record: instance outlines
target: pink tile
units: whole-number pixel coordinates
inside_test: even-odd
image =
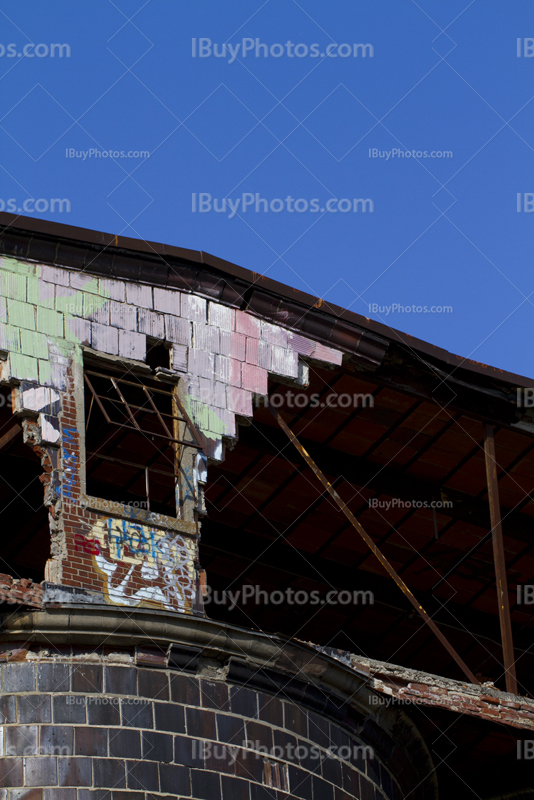
[[[113,355],[117,355],[119,351],[118,346],[118,332],[117,328],[112,327],[100,324],[101,323],[92,323],[92,345],[93,349]]]
[[[288,343],[288,332],[284,329],[276,325],[263,321],[262,320],[261,333],[261,338],[266,341],[273,344],[286,348]]]
[[[231,331],[235,330],[235,309],[230,308],[214,302],[209,302],[208,311],[208,316],[209,324],[224,330]]]
[[[185,345],[174,344],[173,347],[173,370],[181,372],[187,372],[187,353],[188,349]]]
[[[180,316],[180,292],[168,289],[154,288],[154,306],[155,310],[165,313],[172,314],[176,316]]]
[[[146,336],[135,332],[119,330],[119,355],[128,358],[139,360],[145,360],[146,356]],[[107,330],[115,331],[114,327]]]
[[[288,346],[293,350],[303,355],[311,355],[314,351],[316,346],[316,342],[293,332],[288,332]]]
[[[214,432],[219,433],[221,429],[221,422],[224,429],[223,431],[223,435],[233,437],[235,437],[236,431],[235,415],[229,411],[217,408],[213,409],[209,408],[209,423],[210,429]]]
[[[140,333],[143,333],[157,339],[164,339],[164,318],[162,314],[158,314],[140,307],[138,310],[138,329]]]
[[[135,284],[126,284],[126,294],[128,303],[139,307],[140,306],[147,308],[153,308],[152,287],[150,286]]]
[[[260,338],[260,320],[242,311],[237,310],[236,313],[236,331],[252,338]]]
[[[227,382],[231,385],[239,387],[241,386],[241,373],[242,363],[238,360],[234,359],[230,359],[229,364],[229,376]]]
[[[220,350],[221,354],[241,361],[245,361],[245,348],[246,338],[243,334],[221,330],[220,333]]]
[[[258,346],[259,342],[257,339],[249,338],[247,336],[246,345],[246,362],[250,364],[257,365],[258,363]]]
[[[320,343],[316,343],[315,351],[312,358],[336,365],[342,365],[342,352],[326,346]]]
[[[165,320],[166,340],[178,344],[191,345],[191,324],[188,319],[183,319],[173,316],[165,315]]]
[[[256,366],[244,362],[242,372],[242,388],[258,394],[266,395],[268,391],[268,374],[266,370]]]
[[[205,299],[191,294],[182,294],[181,299],[181,316],[198,322],[206,323],[207,319],[207,303]]]
[[[189,353],[189,372],[195,375],[210,379],[214,377],[215,362],[215,358],[214,354],[203,351],[190,348]]]
[[[258,344],[258,360],[257,362],[259,366],[267,370],[272,370],[272,362],[273,360],[272,355],[273,349],[275,346],[261,340]]]
[[[137,313],[138,309],[133,305],[129,305],[110,300],[109,305],[111,326],[128,330],[135,331],[137,330]]]
[[[252,416],[253,412],[252,403],[252,393],[243,389],[229,386],[227,389],[227,406],[230,411],[243,416]]]
[[[213,353],[218,353],[220,348],[219,337],[219,329],[212,325],[208,325],[201,323],[193,322],[193,347]]]
[[[215,377],[216,379],[225,383],[228,383],[230,370],[230,359],[224,356],[216,355],[215,360]]]
[[[272,371],[276,374],[291,377],[298,377],[298,353],[291,350],[287,350],[277,346],[272,346]]]

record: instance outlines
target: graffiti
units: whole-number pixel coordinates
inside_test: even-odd
[[[193,469],[190,465],[184,469],[182,469],[183,483],[185,490],[183,501],[184,503],[188,501],[195,502],[194,483],[194,474]]]
[[[62,493],[66,497],[70,498],[72,493],[72,489],[76,476],[76,471],[78,459],[75,453],[68,448],[76,446],[75,436],[77,432],[75,428],[68,427],[64,427],[63,432],[64,447],[63,450],[63,465],[64,477],[63,486],[57,488],[58,494]]]
[[[88,554],[95,555],[100,555],[101,551],[97,540],[93,538],[89,538],[81,533],[76,533],[74,538],[75,542],[75,551],[78,552],[82,551]]]
[[[167,532],[141,525],[130,520],[109,518],[100,520],[93,528],[91,537],[81,537],[83,550],[92,553],[96,567],[106,576],[106,596],[113,604],[135,606],[145,602],[154,603],[168,610],[189,611],[195,595],[194,570],[195,542],[175,532]]]

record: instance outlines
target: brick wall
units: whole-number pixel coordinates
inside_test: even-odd
[[[381,705],[392,705],[398,707],[423,706],[441,708],[454,712],[502,723],[509,726],[526,730],[534,730],[534,699],[500,691],[491,683],[476,685],[441,677],[391,664],[375,661],[351,654],[324,648],[330,655],[343,658],[354,670],[368,677],[369,686],[377,693],[376,700],[377,708]]]
[[[115,662],[108,656],[106,664],[93,653],[93,664],[75,657],[84,648],[76,647],[61,657],[7,663],[1,667],[0,724],[0,800],[97,800],[154,800],[159,797],[205,800],[280,800],[291,797],[303,800],[397,800],[403,796],[391,771],[396,769],[393,757],[386,765],[379,755],[349,729],[355,729],[358,721],[347,716],[341,701],[323,696],[333,715],[346,714],[343,723],[278,696],[221,680],[211,680],[181,671],[142,666],[135,662],[135,655],[123,652]],[[266,785],[282,773],[290,788],[278,791]]]
[[[34,607],[41,607],[43,599],[43,589],[41,585],[35,583],[28,579],[15,579],[11,576],[4,574],[0,574],[0,602],[11,604],[17,604],[26,605]]]

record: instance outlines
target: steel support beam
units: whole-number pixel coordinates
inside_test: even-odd
[[[499,615],[507,691],[517,695],[517,684],[507,583],[506,568],[502,531],[495,449],[494,432],[492,425],[484,423],[484,447],[487,482],[496,580],[499,609]]]
[[[392,566],[365,531],[363,527],[348,508],[331,484],[326,478],[277,411],[271,408],[271,412],[292,443],[311,469],[363,540],[398,586],[418,613],[430,628],[467,677],[471,683],[479,685],[479,682],[460,656],[452,646],[414,596],[410,590]]]
[[[22,432],[22,426],[16,421],[7,432],[1,436],[0,441],[0,450],[8,446],[17,435]]]

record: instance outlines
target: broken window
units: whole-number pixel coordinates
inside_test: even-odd
[[[117,366],[85,364],[86,491],[88,495],[174,517],[183,517],[185,500],[194,498],[193,470],[187,467],[185,456],[189,449],[201,450],[202,444],[179,399],[176,385],[165,381],[174,380],[170,370],[156,366],[153,375],[138,374],[118,362]]]

